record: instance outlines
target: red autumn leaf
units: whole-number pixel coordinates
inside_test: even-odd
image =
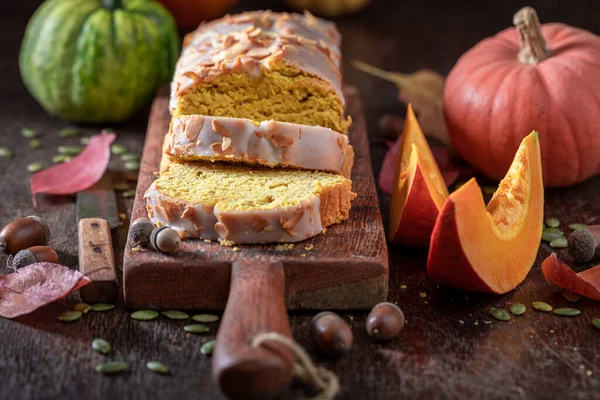
[[[399,150],[402,135],[389,148],[385,155],[379,175],[378,182],[381,189],[386,193],[391,194]],[[431,149],[447,186],[451,185],[455,182],[459,175],[460,171],[453,162],[446,147],[434,146]]]
[[[81,153],[68,162],[48,168],[33,175],[30,180],[32,196],[34,207],[36,206],[35,194],[39,193],[58,194],[70,194],[79,192],[88,188],[100,180],[107,168],[110,160],[110,145],[114,140],[116,136],[114,133],[108,133],[104,131],[101,134],[91,137],[89,143]]]
[[[597,265],[584,271],[577,273],[564,263],[557,259],[556,253],[553,253],[542,262],[542,272],[547,281],[582,296],[596,300],[600,300],[600,265]]]
[[[91,280],[80,272],[58,264],[39,262],[19,269],[13,273],[5,275],[0,275],[0,316],[6,318],[13,318],[30,313],[43,306],[64,297],[88,284]]]

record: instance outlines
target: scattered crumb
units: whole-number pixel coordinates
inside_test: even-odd
[[[238,247],[234,247],[233,246],[232,251],[235,252],[239,251],[239,248]]]
[[[426,292],[420,292],[420,297],[422,298],[426,298],[427,296]]]
[[[302,253],[301,255],[300,253],[300,257],[306,257],[307,254],[306,253]]]
[[[212,241],[208,239],[203,239],[203,241],[207,243],[211,243]]]
[[[233,246],[235,243],[233,241],[227,240],[222,240],[221,243],[222,246],[229,247]]]
[[[157,171],[153,171],[152,174],[157,177],[159,176],[159,172]]]
[[[354,320],[354,317],[352,315],[348,315],[347,313],[347,317],[352,321]]]
[[[479,325],[479,323],[480,322],[476,321],[475,320],[474,325]]]
[[[407,289],[407,285],[402,285],[400,286],[401,290],[406,290]]]
[[[555,333],[555,331],[551,329],[550,332],[551,333]]]
[[[530,334],[530,338],[533,338],[535,336],[531,335]]]
[[[292,243],[285,244],[285,243],[283,244],[279,244],[275,246],[275,251],[283,251],[290,250],[294,248],[294,244]]]
[[[124,213],[120,213],[119,216],[119,218],[123,220],[127,218],[126,214]]]
[[[578,349],[579,348],[575,347],[574,346],[573,351],[578,351]]]
[[[482,321],[486,324],[491,324],[492,322],[493,321],[484,320]]]
[[[311,244],[311,245],[306,246],[303,248],[307,251],[311,251],[314,247],[315,246]]]
[[[140,247],[138,246],[134,246],[136,247],[132,247],[131,250],[133,252],[138,252],[140,251]]]
[[[587,370],[586,374],[588,375],[586,376],[592,376],[593,373],[592,370]]]
[[[424,304],[428,304],[428,303],[425,299]]]
[[[405,319],[405,323],[408,323],[410,321],[406,320]]]
[[[464,325],[464,321],[462,320],[458,320],[458,322],[462,325]]]
[[[580,364],[579,368],[581,369],[585,369],[585,365],[584,364]]]

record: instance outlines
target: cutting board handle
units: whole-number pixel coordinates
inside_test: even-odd
[[[282,392],[291,382],[294,371],[292,355],[280,346],[264,344],[258,347],[252,347],[250,342],[258,333],[275,332],[291,338],[291,330],[284,302],[284,271],[281,263],[261,263],[243,260],[234,262],[232,266],[230,290],[227,303],[217,336],[213,357],[213,377],[226,395],[233,399],[240,398],[251,398],[272,396]]]

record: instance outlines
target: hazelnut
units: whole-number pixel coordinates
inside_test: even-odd
[[[150,241],[150,237],[154,229],[154,226],[148,218],[142,217],[137,219],[132,223],[130,228],[129,235],[133,243],[133,246],[145,246],[149,245]]]
[[[15,269],[21,268],[38,262],[58,263],[58,256],[55,250],[49,247],[45,246],[34,246],[20,251],[11,259],[9,259],[9,266]]]
[[[40,217],[34,216],[27,217],[14,220],[5,226],[0,232],[0,251],[6,254],[14,255],[23,250],[33,246],[38,246],[47,245],[50,240],[50,232],[49,228]]]
[[[366,325],[367,332],[370,336],[379,341],[388,341],[396,337],[404,327],[405,321],[404,315],[400,308],[394,304],[389,302],[383,302],[374,306],[367,318]]]
[[[349,351],[353,343],[353,334],[349,325],[337,314],[329,311],[325,311],[314,316],[311,323],[311,334],[318,348],[323,352],[329,355],[337,356]]]
[[[152,231],[150,238],[150,243],[153,249],[164,253],[168,253],[175,252],[178,248],[181,242],[181,238],[177,232],[173,229],[167,226],[156,228]]]

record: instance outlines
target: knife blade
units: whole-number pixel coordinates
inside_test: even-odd
[[[89,303],[106,302],[114,301],[118,295],[118,282],[116,277],[114,253],[112,244],[111,229],[119,226],[119,220],[115,195],[110,174],[106,173],[101,180],[87,190],[77,193],[77,209],[79,270],[91,280],[89,284],[81,288],[80,293],[82,300]]]

